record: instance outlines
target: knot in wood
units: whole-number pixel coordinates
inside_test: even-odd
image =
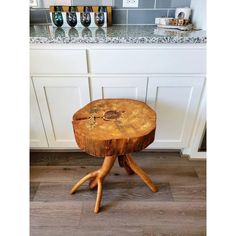
[[[104,119],[107,120],[118,119],[121,115],[121,113],[117,111],[113,110],[109,110],[111,111],[107,111],[104,115]]]

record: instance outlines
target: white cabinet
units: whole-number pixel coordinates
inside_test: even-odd
[[[88,79],[87,77],[75,77],[55,76],[45,77],[47,76],[38,77],[34,76],[33,80],[43,121],[45,127],[46,133],[48,139],[49,147],[56,148],[70,148],[77,147],[75,142],[72,124],[72,117],[74,113],[85,105],[90,102]]]
[[[155,141],[148,148],[162,148],[179,149],[188,147],[193,128],[194,122],[196,118],[196,114],[199,105],[205,78],[198,76],[180,76],[177,75],[173,76],[157,76],[149,78],[147,97],[147,104],[151,106],[157,113],[157,125]]]
[[[30,52],[30,70],[32,75],[36,75],[41,74],[39,75],[43,75],[53,74],[51,75],[62,74],[68,75],[75,74],[84,74],[88,72],[87,69],[86,50],[71,49],[67,48],[69,49],[49,49],[51,50],[43,49],[32,49]]]
[[[142,48],[138,47],[130,49],[128,48],[122,49],[118,48],[114,49],[93,49],[89,50],[88,56],[89,60],[89,66],[91,73],[98,74],[108,73],[111,74],[136,74],[167,73],[171,74],[184,73],[205,73],[206,67],[206,52],[205,48],[188,46],[186,44],[184,47],[176,46],[169,46],[161,45],[160,47],[146,48]]]
[[[31,79],[30,80],[30,146],[31,148],[48,147],[48,145],[45,133],[44,128],[41,117],[37,101],[33,85]]]
[[[92,77],[91,80],[91,94],[92,100],[94,100],[104,98],[126,98],[139,100],[145,102],[146,95],[147,81],[147,77],[135,77],[130,76],[128,77],[114,77],[108,76],[110,77]]]
[[[31,74],[33,82],[31,86],[31,112],[30,116],[31,122],[31,147],[42,148],[78,148],[75,142],[72,124],[72,117],[74,113],[92,100],[104,98],[127,98],[139,100],[148,103],[157,113],[157,127],[155,141],[147,148],[152,149],[181,149],[183,153],[193,153],[194,142],[197,131],[200,106],[204,106],[205,99],[202,104],[202,97],[205,80],[206,66],[206,45],[179,44],[173,45],[119,45],[115,46],[103,45],[71,45],[33,45],[30,50],[31,60]],[[205,122],[203,117],[201,124]],[[37,96],[36,100],[34,88]]]

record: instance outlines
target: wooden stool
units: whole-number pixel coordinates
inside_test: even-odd
[[[130,153],[142,150],[154,141],[156,122],[156,115],[154,111],[144,103],[139,101],[127,99],[99,99],[88,104],[83,108],[76,112],[73,117],[73,126],[76,142],[80,148],[89,154],[98,157],[105,157],[101,168],[88,174],[78,181],[71,190],[71,194],[75,193],[78,188],[86,181],[90,179],[90,189],[97,187],[97,197],[94,212],[98,213],[102,197],[103,183],[104,178],[108,175],[117,157],[118,157],[119,165],[125,169],[129,175],[136,173],[147,185],[153,192],[157,192],[157,188],[153,183],[146,173],[135,163],[130,154]]]

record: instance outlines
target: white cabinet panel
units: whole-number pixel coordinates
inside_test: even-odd
[[[77,147],[74,137],[73,129],[72,124],[72,117],[74,113],[85,105],[90,102],[88,79],[87,77],[33,77],[36,92],[44,123],[49,144],[49,147],[60,147],[64,148],[69,147]]]
[[[87,73],[87,69],[86,50],[72,50],[68,49],[64,50],[55,49],[51,50],[35,49],[30,51],[30,69],[31,75],[46,74],[50,74],[54,75],[59,74],[68,74],[66,75],[74,74]]]
[[[89,50],[89,57],[90,67],[91,73],[107,73],[112,74],[131,73],[135,74],[140,73],[166,73],[170,74],[175,73],[206,73],[206,54],[204,48],[195,49],[191,48],[183,48],[173,47],[171,48],[147,49],[99,49],[95,49]]]
[[[39,148],[48,147],[48,145],[44,129],[40,113],[36,97],[32,82],[30,79],[30,147],[33,148]]]
[[[205,78],[203,77],[182,77],[177,76],[173,77],[153,77],[149,78],[148,90],[147,95],[147,104],[151,106],[157,113],[157,125],[156,136],[155,140],[153,144],[148,147],[153,148],[170,148],[175,149],[184,148],[188,146],[190,137],[198,108],[199,103]]]
[[[94,100],[104,98],[125,98],[134,99],[142,101],[145,101],[147,84],[147,78],[145,77],[93,77],[91,79],[91,85],[92,99]]]

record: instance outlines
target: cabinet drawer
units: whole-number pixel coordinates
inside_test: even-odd
[[[123,49],[105,50],[95,49],[89,51],[89,55],[90,69],[92,73],[158,73],[206,73],[206,57],[204,48],[191,49],[179,48],[173,49],[163,48],[161,49]]]
[[[86,51],[84,50],[72,50],[68,49],[64,50],[45,50],[39,49],[41,50],[31,50],[30,53],[30,65],[31,75],[38,74],[82,74],[87,73],[87,68]]]

